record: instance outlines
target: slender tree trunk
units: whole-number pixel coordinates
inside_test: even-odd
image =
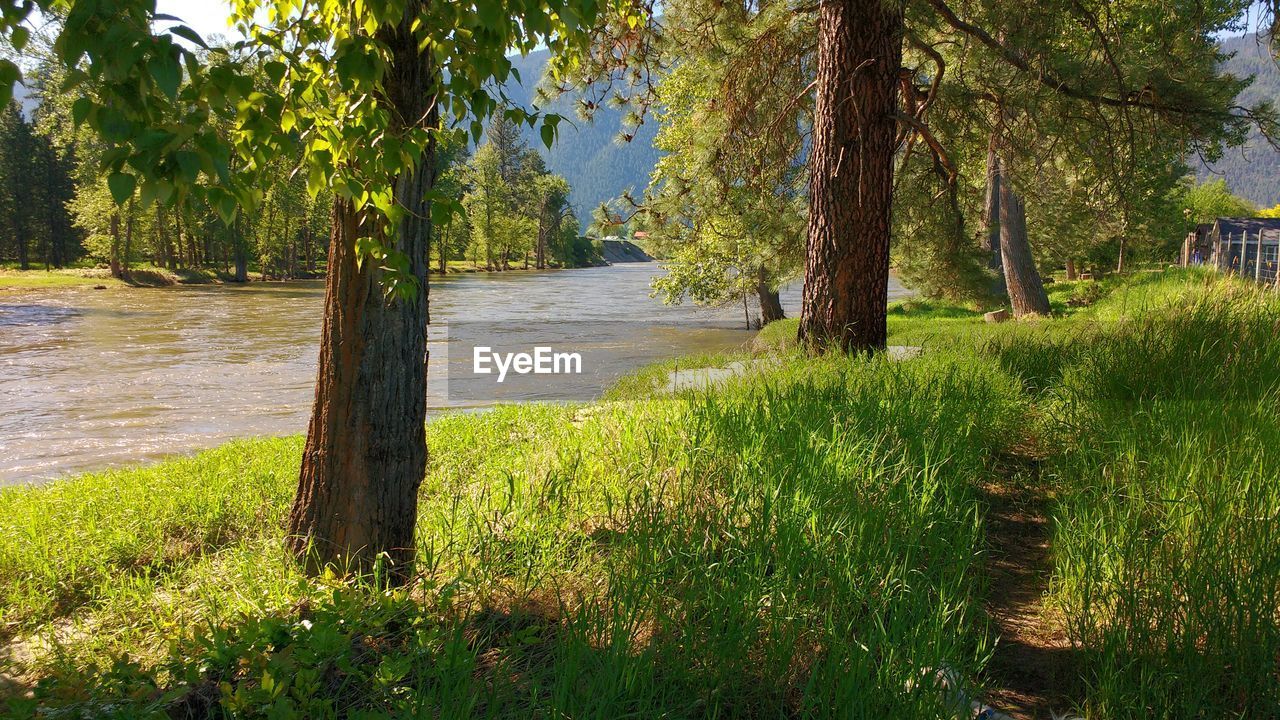
[[[127,217],[122,256],[123,273],[125,277],[129,277],[131,270],[131,263],[132,243],[135,224],[135,210],[134,199],[131,198],[128,206]]]
[[[15,239],[17,244],[17,248],[19,267],[22,270],[28,270],[30,266],[29,257],[29,241],[27,225],[25,217],[27,208],[15,208],[15,222],[16,228]]]
[[[761,313],[761,324],[765,325],[785,318],[785,314],[780,301],[779,293],[769,285],[767,272],[761,267],[757,273],[757,279],[756,290]]]
[[[547,201],[544,201],[542,211],[539,216],[539,223],[536,248],[536,268],[541,270],[546,268],[546,253],[547,237],[549,229]]]
[[[247,239],[243,230],[243,220],[238,215],[233,222],[231,229],[233,245],[234,277],[234,281],[238,283],[248,283],[247,263],[248,259]]]
[[[448,230],[442,227],[438,232],[438,241],[439,255],[438,262],[439,274],[443,275],[447,274],[448,266],[447,254]]]
[[[997,152],[998,135],[993,132],[990,139],[986,163],[986,194],[984,206],[984,231],[981,246],[988,254],[988,267],[993,271],[995,278],[992,288],[993,293],[996,297],[1007,295],[1007,290],[1004,278],[1001,253],[1000,206],[1001,172],[1000,162]]]
[[[819,9],[816,92],[811,165],[810,208],[807,236],[806,275],[799,339],[817,352],[834,345],[847,352],[872,350],[885,347],[893,166],[903,30],[902,8],[895,0],[823,0]]]
[[[110,269],[111,276],[118,279],[122,279],[125,277],[123,267],[120,258],[121,239],[120,224],[120,216],[119,209],[117,206],[113,211],[110,220],[110,229],[111,241],[110,252],[108,260]]]
[[[406,582],[412,569],[418,488],[424,477],[427,455],[425,436],[428,300],[427,260],[430,237],[429,210],[423,196],[434,184],[434,148],[429,146],[417,165],[395,179],[396,202],[407,209],[393,243],[410,261],[411,272],[421,286],[411,298],[384,299],[381,272],[374,263],[358,264],[354,248],[360,214],[343,198],[335,201],[326,288],[326,301],[316,391],[297,492],[288,525],[290,547],[299,554],[309,552],[310,569],[331,563],[368,573],[380,556],[387,560],[387,582]],[[431,99],[435,73],[429,54],[421,54],[407,23],[417,16],[417,3],[410,1],[405,24],[382,37],[393,53],[386,79],[386,95],[397,116],[434,126],[438,119]]]
[[[1005,279],[1015,318],[1033,314],[1049,315],[1050,311],[1049,302],[1033,258],[1027,235],[1024,202],[1005,177],[1000,184],[1000,236]]]

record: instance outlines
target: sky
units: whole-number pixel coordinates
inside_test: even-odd
[[[185,23],[204,37],[219,34],[230,36],[231,32],[227,20],[230,15],[230,3],[226,0],[157,0],[157,12],[181,18]]]

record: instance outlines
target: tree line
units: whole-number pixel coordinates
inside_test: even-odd
[[[251,270],[261,279],[317,278],[324,271],[331,227],[332,190],[309,193],[300,155],[272,159],[254,191],[256,211],[226,218],[213,200],[188,194],[167,200],[158,194],[174,193],[174,188],[115,187],[99,170],[117,148],[75,120],[75,99],[55,90],[66,76],[51,59],[51,42],[40,48],[30,45],[27,57],[36,63],[25,79],[34,108],[29,114],[14,100],[0,116],[0,261],[9,260],[20,269],[65,267],[81,262],[105,265],[115,277],[129,279],[140,265],[176,271],[210,271],[231,282],[248,282]],[[468,212],[441,225],[430,250],[434,269],[448,273],[450,260],[493,271],[527,268],[577,267],[600,263],[599,249],[581,233],[569,199],[572,190],[565,179],[548,171],[542,155],[524,141],[517,124],[500,113],[490,120],[483,143],[474,150],[456,137],[441,145],[438,155],[439,190],[453,194]],[[231,125],[221,128],[224,142],[231,143]],[[255,82],[266,82],[262,70],[251,76]]]
[[[1276,131],[1276,114],[1267,102],[1245,106],[1237,99],[1251,80],[1224,72],[1218,34],[1241,29],[1242,3],[1179,4],[1157,11],[1153,5],[1018,4],[1016,9],[989,3],[950,4],[944,0],[903,3],[854,0],[803,5],[772,1],[742,5],[682,0],[664,3],[662,22],[653,26],[633,57],[603,55],[583,75],[631,74],[583,101],[594,108],[611,99],[655,116],[659,129],[656,144],[664,151],[642,196],[623,196],[608,210],[644,231],[671,263],[656,287],[667,299],[720,303],[755,295],[764,322],[781,317],[777,286],[804,275],[807,290],[803,335],[866,347],[882,342],[884,281],[891,265],[906,284],[926,297],[1012,305],[1015,315],[1049,312],[1042,274],[1053,269],[1123,271],[1137,263],[1171,261],[1207,192],[1193,181],[1191,159],[1215,159],[1253,133]],[[1001,13],[1022,18],[1011,26]]]

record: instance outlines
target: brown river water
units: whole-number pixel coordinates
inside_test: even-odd
[[[236,437],[295,434],[304,430],[312,398],[323,297],[323,281],[177,287],[0,291],[0,485],[47,480],[63,475],[137,463],[211,447]],[[432,341],[428,403],[432,413],[487,406],[497,402],[584,400],[597,396],[615,377],[661,359],[738,348],[752,336],[744,327],[742,306],[715,309],[665,305],[649,296],[649,280],[661,270],[648,263],[566,271],[455,275],[431,280]],[[511,377],[500,385],[470,372],[475,344],[524,350],[538,344],[581,353],[587,366],[581,375]],[[798,287],[782,293],[788,314],[798,311]],[[891,279],[891,300],[908,292]]]

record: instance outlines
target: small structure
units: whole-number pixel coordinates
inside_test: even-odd
[[[1200,223],[1184,240],[1180,256],[1180,266],[1185,267],[1200,265],[1207,263],[1212,254],[1213,247],[1210,237],[1214,223]]]
[[[1232,273],[1264,283],[1275,283],[1280,265],[1280,218],[1217,218],[1207,233],[1208,254],[1204,254],[1204,247],[1192,246],[1184,265],[1207,264],[1222,272]],[[1184,245],[1184,251],[1192,239],[1199,231],[1189,235]]]

